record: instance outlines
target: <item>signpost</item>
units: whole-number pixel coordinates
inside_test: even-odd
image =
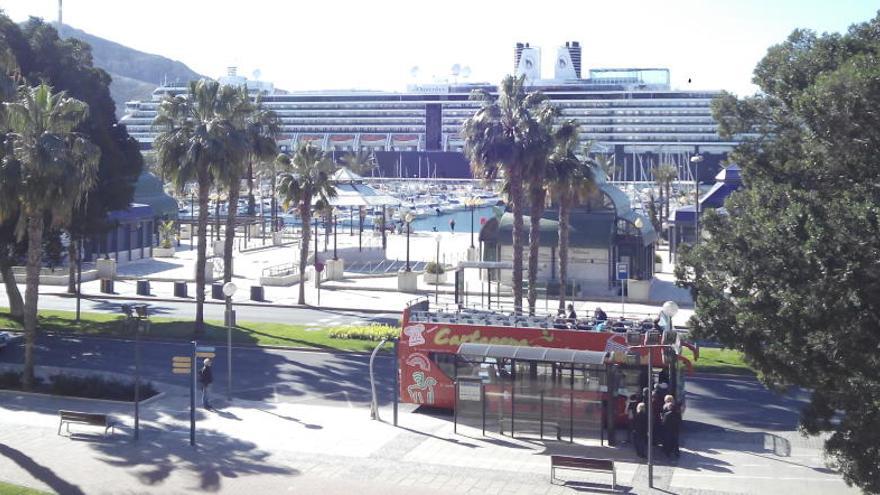
[[[625,262],[618,262],[616,265],[616,279],[621,282],[621,303],[622,307],[621,311],[621,315],[623,318],[625,311],[625,302],[626,286],[628,278],[629,263]]]
[[[192,341],[192,349],[191,370],[192,376],[190,382],[190,445],[195,447],[195,396],[197,373],[196,363],[197,343],[196,341]]]

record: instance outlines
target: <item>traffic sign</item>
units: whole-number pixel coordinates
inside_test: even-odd
[[[616,269],[617,275],[616,280],[620,281],[629,279],[628,274],[629,264],[625,262],[620,262],[616,264]]]
[[[200,352],[214,352],[216,347],[212,346],[197,346],[196,349],[195,349],[197,353]]]
[[[321,273],[324,269],[324,263],[318,262],[316,262],[314,266],[316,272]]]
[[[195,357],[206,358],[213,358],[215,357],[215,353],[211,352],[197,352]]]

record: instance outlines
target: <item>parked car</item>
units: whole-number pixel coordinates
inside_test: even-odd
[[[12,335],[7,332],[0,332],[0,349],[4,348],[12,339]]]

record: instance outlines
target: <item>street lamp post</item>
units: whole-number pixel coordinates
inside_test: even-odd
[[[404,221],[406,224],[407,235],[406,240],[406,263],[405,272],[411,272],[410,261],[410,240],[411,222],[414,220],[415,216],[410,210],[404,216]]]
[[[438,232],[435,237],[436,248],[435,269],[436,273],[435,284],[435,305],[439,305],[439,281],[440,271],[439,258],[440,250],[441,234]]]
[[[666,328],[662,334],[654,329],[643,334],[637,331],[627,331],[627,342],[630,349],[647,349],[648,388],[649,394],[653,393],[653,349],[660,348],[664,353],[666,348],[676,346],[679,338],[672,324],[672,317],[679,311],[676,302],[668,301],[663,304],[661,312],[666,318],[667,323]],[[646,399],[648,422],[647,452],[648,474],[648,486],[653,488],[653,420],[654,416],[653,409],[653,401],[650,395]],[[681,397],[675,399],[680,401]]]
[[[694,164],[694,175],[695,197],[695,244],[698,244],[700,236],[699,234],[700,198],[699,187],[698,166],[704,159],[702,155],[696,155],[689,160]]]
[[[232,328],[235,324],[235,313],[232,306],[232,298],[238,287],[232,282],[226,282],[222,290],[226,300],[226,306],[225,317],[227,329],[227,399],[231,402],[232,362]]]
[[[363,251],[362,250],[362,241],[363,227],[366,213],[363,207],[359,207],[359,240],[358,238],[359,244],[359,252]]]
[[[76,322],[80,322],[81,312],[81,295],[82,273],[83,241],[81,237],[78,241],[76,268],[77,272],[76,287]]]
[[[140,343],[140,321],[145,320],[148,326],[147,315],[147,304],[138,304],[134,305],[122,304],[122,311],[125,315],[129,325],[134,321],[135,343],[135,374],[134,397],[134,440],[139,441],[139,413],[140,391],[140,366],[141,362]]]
[[[339,212],[338,208],[333,208],[333,232],[334,240],[333,257],[334,261],[338,260],[337,251],[337,238],[338,220],[338,216]]]

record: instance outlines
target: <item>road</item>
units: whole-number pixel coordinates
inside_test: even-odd
[[[233,395],[244,399],[278,402],[303,402],[348,405],[366,405],[370,402],[368,356],[363,354],[271,349],[252,347],[233,348]],[[799,410],[807,403],[807,394],[801,390],[778,396],[752,378],[727,378],[715,376],[693,376],[687,380],[688,406],[686,420],[695,428],[722,428],[743,430],[790,431],[796,429]],[[37,364],[134,374],[134,342],[109,339],[40,335],[36,352]],[[188,343],[142,342],[142,376],[148,381],[186,385],[186,379],[171,373],[172,357],[189,355],[192,349]],[[394,363],[390,356],[378,355],[375,364],[378,396],[383,403],[393,400],[393,377]],[[225,394],[227,381],[226,346],[216,346],[215,391]],[[19,339],[0,352],[0,362],[19,363],[23,361],[23,344]]]

